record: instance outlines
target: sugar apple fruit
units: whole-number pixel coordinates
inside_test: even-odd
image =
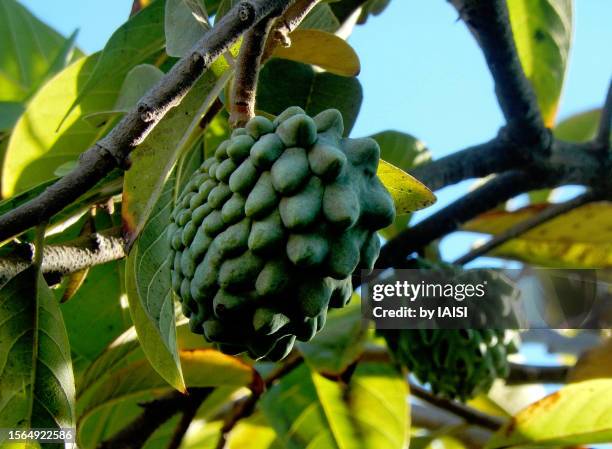
[[[380,241],[376,231],[392,224],[395,214],[392,198],[376,175],[381,150],[373,139],[344,139],[342,115],[336,110],[327,110],[311,118],[298,107],[290,107],[272,121],[260,116],[252,118],[244,128],[238,128],[194,174],[178,198],[167,233],[170,249],[172,288],[181,301],[183,313],[189,318],[191,331],[202,334],[226,353],[235,354],[246,352],[255,359],[280,360],[288,354],[296,340],[308,341],[324,326],[328,307],[341,308],[348,302],[352,294],[351,275],[358,268],[371,270],[380,251]]]
[[[514,330],[519,328],[519,319],[514,307],[518,292],[510,281],[504,276],[493,270],[482,269],[465,271],[457,267],[446,266],[442,269],[458,276],[460,282],[474,284],[483,282],[487,284],[487,304],[480,308],[475,327],[462,329],[437,328],[380,330],[379,334],[384,337],[393,356],[398,363],[404,366],[421,382],[430,386],[433,393],[449,399],[467,400],[479,394],[488,392],[496,378],[506,378],[509,372],[508,355],[517,352],[520,340],[518,331]],[[482,323],[505,324],[506,328],[488,328]]]

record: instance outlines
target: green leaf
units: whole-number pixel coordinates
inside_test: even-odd
[[[377,174],[381,181],[385,186],[391,195],[395,204],[397,214],[399,215],[418,210],[432,205],[436,200],[435,195],[423,184],[418,180],[397,167],[381,159],[378,167]]]
[[[0,101],[0,133],[7,132],[11,130],[14,126],[24,110],[24,104],[20,102],[12,102]]]
[[[163,77],[164,73],[158,68],[150,64],[142,64],[136,66],[128,72],[124,80],[118,95],[114,106],[111,110],[95,112],[82,118],[86,120],[95,127],[104,126],[102,125],[116,116],[127,112],[137,104],[141,97]]]
[[[73,51],[74,35],[68,40],[32,15],[27,9],[14,0],[1,0],[0,5],[0,65],[0,102],[8,101],[22,103],[35,92],[46,79],[65,67],[67,61],[73,57],[77,58],[83,56],[79,50]]]
[[[30,267],[15,277],[0,290],[0,384],[0,427],[18,429],[37,428],[59,429],[75,426],[74,406],[75,391],[68,339],[59,306],[43,278],[35,267]],[[59,444],[50,447],[60,448]]]
[[[105,83],[105,91],[89,97],[81,106],[66,117],[62,131],[58,133],[57,129],[67,110],[78,94],[79,88],[89,77],[98,59],[98,54],[83,58],[68,67],[43,86],[30,101],[24,113],[19,119],[11,135],[3,164],[2,177],[2,196],[9,197],[55,177],[54,172],[63,163],[76,159],[80,153],[100,137],[103,130],[95,128],[80,119],[83,114],[105,108],[109,110],[114,101],[113,89],[120,87]]]
[[[303,449],[307,447],[321,447],[336,449],[402,448],[407,444],[408,418],[407,391],[406,384],[399,373],[388,364],[362,363],[357,368],[347,386],[325,378],[304,366],[295,369],[265,393],[260,403],[265,416],[287,449]]]
[[[594,109],[573,115],[559,122],[553,130],[553,132],[556,138],[573,142],[586,142],[594,138],[597,132],[601,114],[601,109]]]
[[[164,30],[164,7],[165,1],[161,0],[153,2],[117,29],[109,39],[101,53],[95,69],[90,77],[79,91],[78,95],[67,110],[67,116],[89,96],[100,89],[101,85],[107,84],[109,79],[115,82],[121,82],[132,68],[137,65],[146,62],[151,57],[163,49],[165,39]],[[115,95],[111,95],[112,100],[116,99]]]
[[[278,440],[275,431],[267,422],[264,416],[258,413],[248,418],[240,420],[231,432],[228,438],[226,449],[284,449],[284,447]]]
[[[130,170],[126,172],[124,185],[122,215],[125,230],[129,233],[129,240],[133,240],[141,231],[160,195],[165,182],[181,154],[189,150],[201,132],[199,121],[210,107],[228,81],[232,72],[224,58],[219,58],[204,75],[203,74],[178,107],[172,109],[131,155],[132,165]]]
[[[170,391],[170,387],[155,371],[146,360],[137,360],[112,372],[100,382],[94,384],[81,397],[78,403],[79,429],[98,411],[113,404],[132,399],[137,401],[152,393],[159,394]],[[252,367],[236,358],[211,349],[203,349],[191,351],[181,351],[180,358],[184,373],[186,383],[189,387],[246,386],[257,386],[261,381],[256,372]]]
[[[122,283],[121,276],[125,266],[121,260],[91,268],[81,286],[70,300],[61,306],[72,350],[75,365],[82,365],[92,363],[107,346],[111,342],[131,325],[127,308],[127,299],[122,297]]]
[[[359,75],[360,69],[360,64],[358,56],[352,47],[343,39],[331,33],[319,30],[297,29],[290,34],[291,46],[287,47],[278,46],[272,56],[299,62],[315,65],[329,72],[337,75],[350,77]]]
[[[345,135],[349,134],[356,120],[362,101],[362,88],[357,78],[340,76],[325,72],[319,74],[309,65],[281,59],[272,59],[263,68],[260,74],[257,93],[257,109],[276,116],[290,106],[299,106],[312,116],[330,108],[338,109],[342,113],[345,127]]]
[[[514,38],[524,72],[530,81],[535,91],[543,118],[546,126],[550,128],[554,125],[566,71],[572,36],[573,21],[572,14],[572,0],[542,0],[534,2],[530,0],[508,0],[508,7]]]
[[[167,258],[168,252],[165,230],[169,221],[172,208],[174,178],[171,178],[166,184],[153,212],[142,233],[129,254],[126,265],[126,286],[131,316],[144,351],[154,369],[174,388],[184,391],[185,387],[179,359],[176,340],[175,317],[173,299],[170,282],[170,263]]]
[[[167,0],[165,7],[165,21],[166,53],[172,57],[181,57],[185,55],[210,27],[206,10],[206,6],[204,0]]]
[[[330,375],[337,375],[343,373],[349,365],[355,361],[362,352],[367,334],[367,328],[363,323],[360,304],[358,295],[354,294],[351,302],[347,307],[330,311],[325,327],[310,342],[298,343],[298,347],[309,366],[320,372]]]
[[[381,150],[381,158],[406,172],[418,165],[431,161],[431,154],[423,142],[408,134],[392,130],[388,130],[369,136],[378,142]],[[411,218],[410,214],[397,215],[393,224],[379,232],[386,238],[390,239],[406,228]]]
[[[600,379],[586,381],[568,385],[556,392],[534,403],[521,411],[507,424],[494,435],[487,445],[487,449],[494,449],[498,448],[562,446],[604,443],[612,442],[612,397],[609,393],[612,389],[612,379]]]
[[[334,33],[340,28],[341,24],[337,17],[335,15],[330,7],[327,3],[321,3],[316,6],[312,10],[300,24],[299,29],[316,29],[332,33]]]

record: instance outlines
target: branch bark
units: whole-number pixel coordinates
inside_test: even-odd
[[[515,385],[531,383],[565,383],[569,372],[571,368],[570,366],[545,366],[523,365],[514,363],[510,363],[510,373],[505,382],[509,385]]]
[[[289,0],[244,0],[229,11],[193,48],[189,54],[177,62],[173,67],[108,134],[81,155],[76,168],[47,189],[38,197],[20,206],[0,217],[0,241],[4,241],[48,219],[93,186],[115,167],[129,168],[129,155],[134,148],[141,143],[171,108],[177,106],[201,74],[245,32],[273,11],[282,11],[289,5]]]
[[[449,411],[462,418],[468,423],[477,426],[494,431],[498,430],[504,423],[501,419],[484,413],[455,401],[442,398],[434,395],[430,392],[422,387],[411,382],[409,382],[411,394],[439,408]]]
[[[463,223],[509,199],[523,192],[546,187],[553,187],[558,181],[553,177],[548,177],[539,173],[519,171],[509,171],[497,176],[490,181],[413,226],[403,231],[385,245],[383,247],[376,265],[377,268],[385,268],[402,265],[410,254],[420,250],[433,241],[449,233],[457,230]]]
[[[142,447],[153,433],[164,423],[181,410],[193,408],[195,404],[199,405],[208,395],[213,390],[210,388],[194,388],[189,390],[189,394],[183,394],[177,391],[174,391],[161,398],[141,405],[144,411],[124,428],[112,437],[104,441],[97,446],[97,449],[137,449]]]
[[[449,0],[458,11],[461,18],[466,22],[481,48],[485,57],[487,64],[495,82],[495,91],[507,124],[509,134],[513,140],[520,144],[548,148],[550,144],[550,134],[544,125],[533,88],[524,73],[514,41],[507,8],[506,0],[491,0],[487,1],[473,0]]]
[[[125,257],[124,243],[119,226],[99,233],[95,233],[81,237],[66,243],[51,245],[45,245],[43,250],[42,271],[45,276],[53,279],[59,276],[79,271],[89,267],[120,259]],[[16,251],[8,257],[0,258],[0,286],[34,263],[35,245],[29,244],[24,244],[22,249]]]
[[[274,19],[277,15],[271,15],[263,19],[245,34],[242,46],[237,60],[230,109],[230,124],[233,128],[244,126],[251,118],[255,116],[255,99],[260,66],[267,38]]]

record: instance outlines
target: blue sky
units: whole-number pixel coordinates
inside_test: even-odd
[[[480,50],[462,22],[457,20],[456,11],[445,0],[393,0],[381,16],[370,18],[366,26],[357,27],[349,40],[361,59],[362,71],[359,77],[364,89],[364,101],[353,135],[362,136],[388,129],[394,129],[413,134],[427,144],[436,158],[465,147],[490,139],[504,122],[494,95],[493,84]],[[559,113],[560,118],[600,105],[603,101],[612,70],[612,60],[610,56],[612,5],[611,0],[575,0],[575,30],[565,88]],[[36,15],[66,35],[79,28],[78,44],[88,53],[101,49],[110,35],[129,16],[132,0],[109,0],[102,2],[67,0],[21,0]],[[444,240],[442,248],[445,256],[452,260],[467,250],[474,239],[463,234],[456,234]],[[466,191],[473,182],[468,181],[438,192],[439,202],[420,216],[429,214]]]

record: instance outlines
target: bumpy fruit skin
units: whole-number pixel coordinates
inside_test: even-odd
[[[220,144],[213,157],[206,160],[188,183],[178,199],[167,234],[169,245],[173,289],[181,301],[183,312],[189,318],[191,331],[203,334],[208,341],[215,342],[222,351],[234,354],[245,352],[257,359],[280,360],[288,354],[296,340],[308,341],[324,326],[328,308],[345,306],[351,297],[351,274],[358,268],[372,269],[381,246],[376,231],[392,224],[395,214],[392,199],[376,175],[380,154],[379,146],[371,139],[342,138],[343,126],[341,114],[335,110],[327,110],[312,118],[296,107],[290,107],[272,122],[264,117],[254,117],[245,127],[234,130],[230,139]]]
[[[517,331],[505,329],[472,328],[474,329],[420,329],[384,330],[378,331],[385,339],[390,350],[397,362],[408,369],[419,381],[430,386],[433,393],[449,399],[467,400],[481,393],[487,393],[496,379],[507,377],[509,372],[508,355],[517,352],[519,344],[519,335]],[[502,322],[510,324],[514,318],[512,307],[516,291],[506,278],[491,270],[471,270],[461,273],[462,281],[474,283],[486,282],[488,290],[493,296],[487,298],[489,304],[479,311],[494,321],[499,319],[498,315],[509,314]]]

